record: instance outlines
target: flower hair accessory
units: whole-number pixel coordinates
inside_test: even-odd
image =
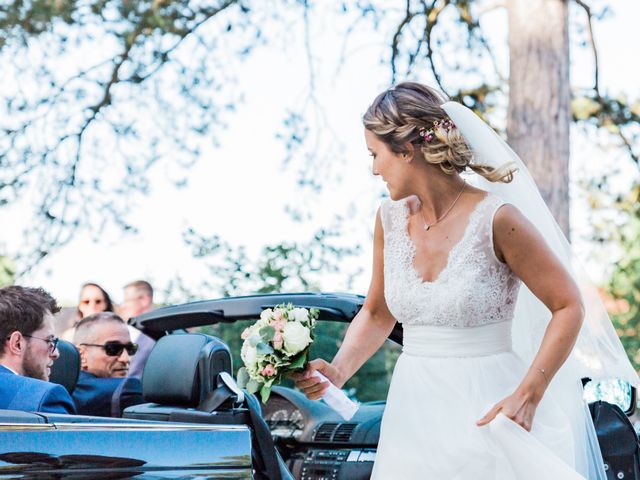
[[[419,135],[423,138],[423,141],[427,143],[431,142],[434,138],[434,133],[436,129],[441,128],[449,131],[456,127],[451,120],[447,118],[444,119],[434,121],[432,127],[428,129],[425,127],[420,127],[419,131]]]

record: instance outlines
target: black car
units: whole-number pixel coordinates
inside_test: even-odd
[[[162,308],[132,319],[133,325],[159,341],[151,354],[143,375],[143,392],[148,403],[127,408],[122,419],[116,419],[7,412],[0,413],[0,474],[16,478],[223,478],[369,479],[373,467],[388,383],[402,343],[401,325],[394,327],[387,343],[344,388],[362,404],[355,416],[346,422],[322,402],[311,401],[290,386],[275,387],[267,403],[260,406],[254,397],[238,389],[231,376],[239,368],[240,332],[258,318],[262,310],[284,303],[306,308],[315,307],[321,312],[311,353],[326,356],[335,353],[346,327],[363,305],[364,297],[358,295],[301,293],[245,296],[203,301]],[[620,453],[619,458],[609,464],[609,478],[638,478],[636,451],[623,436],[628,430],[621,429],[619,419],[608,419],[600,439],[604,454]],[[624,421],[635,412],[635,392],[628,386],[588,385],[590,396],[612,394],[622,404]],[[609,410],[598,409],[602,422]]]

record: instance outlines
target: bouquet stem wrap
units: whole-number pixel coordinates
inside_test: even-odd
[[[326,390],[322,397],[325,402],[345,420],[350,420],[354,415],[360,406],[350,399],[342,390],[337,387],[326,377],[321,373],[315,370],[312,375],[313,376],[318,378],[323,382],[329,382],[329,386]]]

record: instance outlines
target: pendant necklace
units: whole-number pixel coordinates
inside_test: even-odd
[[[439,223],[445,218],[455,205],[462,194],[466,186],[466,180],[463,180],[463,185],[455,199],[449,207],[444,213],[443,215],[436,219],[433,223],[429,224],[426,220],[422,207],[420,210],[424,223],[423,230],[427,231],[433,226]]]

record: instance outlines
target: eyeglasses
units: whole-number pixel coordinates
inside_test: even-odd
[[[48,338],[43,338],[30,335],[23,334],[24,337],[32,338],[40,340],[48,343],[48,350],[49,354],[53,354],[55,351],[57,347],[59,340],[60,339],[56,337]]]
[[[94,344],[82,343],[79,345],[89,346],[100,347],[104,349],[107,356],[112,356],[116,357],[121,355],[124,349],[131,356],[135,355],[138,349],[138,344],[130,342],[125,344],[117,341],[109,341],[104,344]]]

